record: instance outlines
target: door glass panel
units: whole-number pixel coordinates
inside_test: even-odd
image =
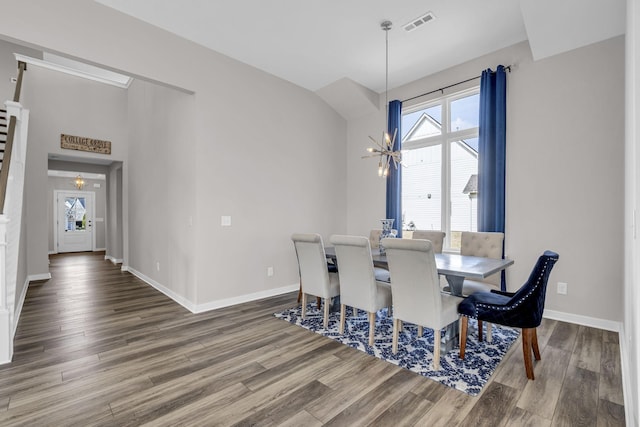
[[[86,201],[84,197],[65,197],[65,231],[86,231]]]

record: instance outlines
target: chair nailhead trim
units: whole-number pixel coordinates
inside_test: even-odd
[[[528,293],[521,298],[514,304],[506,307],[502,306],[497,306],[492,304],[478,303],[476,306],[475,317],[477,320],[478,314],[478,309],[480,307],[494,310],[503,311],[509,311],[515,309],[531,296],[531,295],[540,285],[545,275],[548,274],[548,260],[546,260],[541,272],[537,279],[535,284]]]

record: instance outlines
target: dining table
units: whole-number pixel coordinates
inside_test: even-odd
[[[468,296],[462,293],[464,279],[481,280],[503,270],[512,265],[514,261],[510,259],[498,259],[457,254],[458,253],[437,253],[435,256],[437,272],[445,277],[450,287],[450,294],[462,297]],[[380,252],[379,248],[371,248],[373,262],[376,267],[388,268],[388,263],[386,254]],[[326,257],[336,262],[335,248],[331,246],[326,246],[325,251]]]
[[[510,259],[498,259],[465,255],[454,253],[435,253],[436,266],[439,274],[445,277],[449,285],[449,294],[461,298],[468,297],[462,293],[465,278],[480,280],[499,272],[512,265],[514,261]],[[445,352],[453,349],[458,342],[459,332],[458,322],[457,321],[445,327],[445,332],[442,338],[441,345]],[[377,267],[388,268],[387,256],[377,248],[371,248],[373,264]],[[325,249],[326,257],[336,264],[338,271],[339,267],[334,247],[328,245]],[[491,341],[489,333],[486,340]],[[393,286],[393,280],[391,276],[391,286]]]

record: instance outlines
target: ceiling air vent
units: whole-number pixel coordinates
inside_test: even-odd
[[[427,12],[427,13],[419,17],[414,19],[410,22],[404,25],[403,27],[405,31],[410,32],[431,21],[435,19],[435,15],[431,12]]]

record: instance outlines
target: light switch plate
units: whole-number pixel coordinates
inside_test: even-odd
[[[221,226],[231,226],[231,216],[221,216]]]

